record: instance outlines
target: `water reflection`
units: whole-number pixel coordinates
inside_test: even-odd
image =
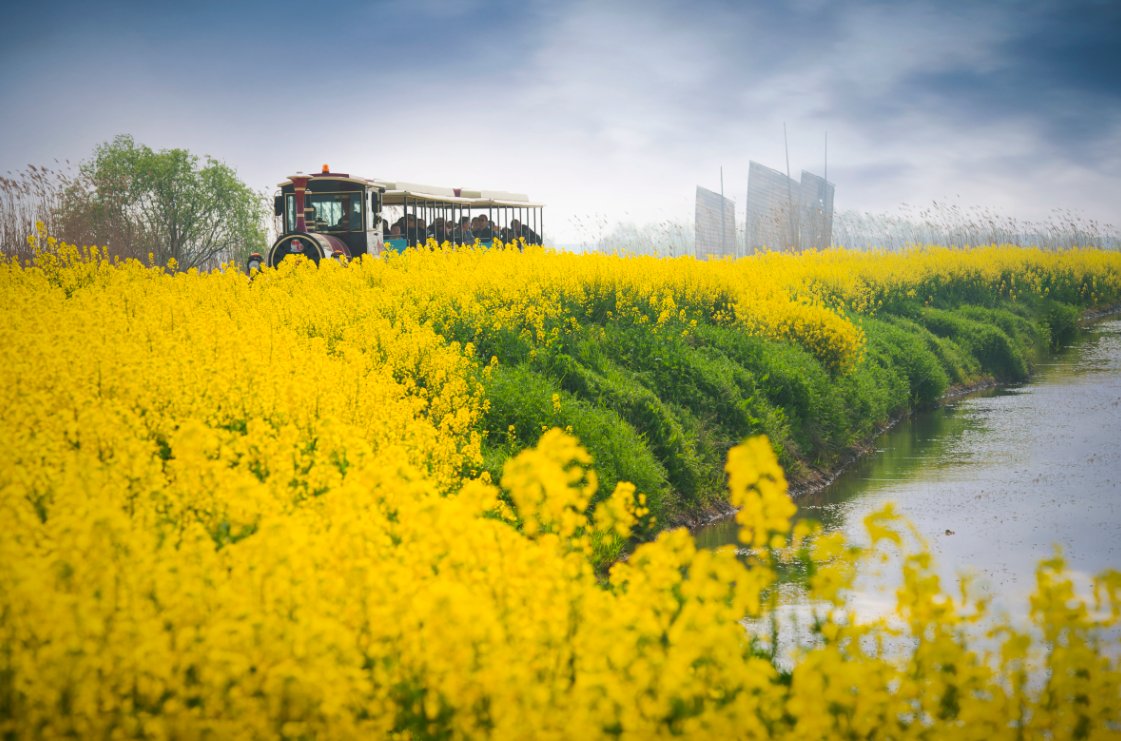
[[[864,542],[862,518],[890,500],[910,520],[934,553],[945,588],[952,590],[959,574],[974,574],[979,589],[992,597],[996,608],[1015,618],[1025,617],[1036,565],[1060,546],[1073,569],[1085,575],[1121,566],[1121,368],[1121,320],[1100,324],[1073,348],[1044,364],[1031,384],[960,399],[943,408],[905,420],[876,440],[877,451],[856,463],[827,488],[799,499],[799,516],[817,519],[829,530],[842,530],[855,542]],[[878,614],[898,582],[889,570],[882,574],[862,574],[852,607]],[[735,523],[727,519],[698,531],[697,542],[708,547],[735,542]],[[791,608],[800,601],[797,590],[782,591]]]

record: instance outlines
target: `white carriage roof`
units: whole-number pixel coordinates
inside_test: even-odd
[[[423,202],[435,202],[466,207],[540,207],[541,204],[529,202],[528,195],[504,191],[461,188],[456,196],[456,189],[408,182],[374,180],[370,182],[386,189],[382,202],[387,205],[403,205],[405,200]]]
[[[383,188],[385,192],[382,200],[385,205],[403,205],[406,200],[413,202],[439,203],[464,207],[516,207],[533,208],[542,207],[543,204],[530,202],[527,195],[504,191],[461,188],[457,197],[455,189],[443,187],[399,181],[389,181],[331,174],[312,174],[307,177],[319,180],[333,180]],[[279,184],[279,187],[290,186],[293,180],[287,179]]]
[[[543,204],[530,202],[527,196],[519,194],[502,194],[516,196],[512,198],[492,197],[491,192],[483,191],[480,197],[455,196],[410,189],[387,189],[383,196],[383,205],[398,206],[408,203],[431,203],[458,206],[466,208],[507,207],[538,208]]]

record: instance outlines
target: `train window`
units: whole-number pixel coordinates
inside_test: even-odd
[[[363,231],[364,210],[363,193],[308,193],[305,197],[305,214],[306,226],[309,231]],[[284,201],[284,221],[285,231],[290,233],[296,231],[295,195],[287,194]]]
[[[295,202],[295,195],[287,195],[285,198],[285,231],[290,233],[296,231]]]
[[[309,230],[324,231],[362,231],[363,215],[362,193],[309,193],[306,198],[307,210],[307,225]]]

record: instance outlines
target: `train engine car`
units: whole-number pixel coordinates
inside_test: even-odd
[[[296,174],[280,184],[280,194],[274,198],[274,212],[281,222],[280,235],[263,258],[258,252],[250,256],[247,268],[274,267],[289,255],[302,255],[316,263],[324,259],[350,258],[365,254],[378,255],[382,248],[381,203],[385,188],[374,181],[351,176],[345,173],[332,173],[325,164],[321,173],[312,175]]]

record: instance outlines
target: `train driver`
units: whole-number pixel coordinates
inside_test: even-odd
[[[340,210],[338,218],[336,222],[331,228],[331,230],[338,231],[349,231],[353,221],[351,211],[351,199],[348,197],[343,197],[340,202]]]

